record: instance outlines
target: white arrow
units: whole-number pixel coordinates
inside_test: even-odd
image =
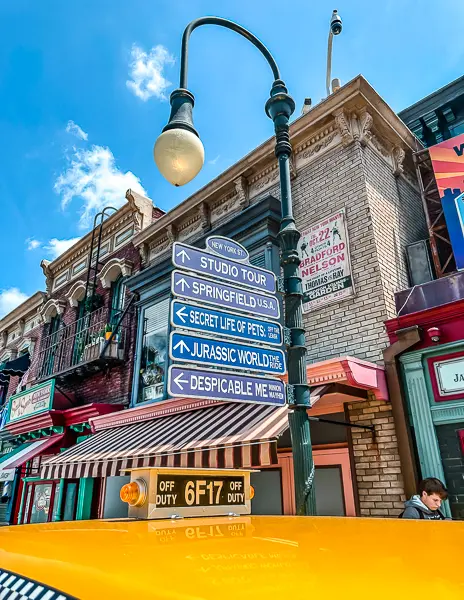
[[[190,288],[190,286],[185,279],[182,278],[176,282],[176,285],[181,285],[183,292],[185,289],[185,287]]]
[[[176,255],[177,257],[181,257],[182,258],[182,262],[185,263],[185,259],[190,260],[190,257],[188,253],[183,249],[181,249]]]
[[[183,385],[180,384],[188,383],[188,380],[185,380],[181,379],[184,374],[185,373],[181,373],[175,378],[174,379],[174,383],[179,387],[182,392],[184,390]]]
[[[176,314],[182,322],[183,323],[185,324],[186,323],[186,319],[184,317],[184,312],[186,309],[185,305],[184,307],[183,305],[176,313]]]
[[[172,348],[175,350],[179,348],[180,348],[180,351],[182,355],[185,349],[186,350],[190,352],[190,349],[188,345],[182,339]]]

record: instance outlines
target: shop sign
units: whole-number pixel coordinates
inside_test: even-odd
[[[434,363],[434,367],[438,386],[438,392],[440,396],[453,396],[462,392],[464,395],[464,356],[451,359],[450,360],[438,361]]]
[[[54,393],[55,381],[51,380],[44,383],[40,384],[20,393],[11,396],[10,401],[7,422],[8,423],[29,417],[36,414],[50,409],[52,404]]]
[[[429,148],[429,152],[440,196],[457,269],[464,269],[464,133]]]
[[[348,238],[345,211],[343,210],[304,230],[298,245],[298,251],[301,259],[299,271],[302,280],[303,294],[303,311],[307,312],[321,307],[354,296],[354,289],[350,259]]]
[[[0,469],[0,483],[8,481],[13,481],[15,476],[15,469]]]

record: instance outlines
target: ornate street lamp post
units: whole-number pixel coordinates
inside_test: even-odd
[[[283,270],[285,298],[285,324],[291,332],[287,355],[289,388],[293,397],[289,414],[289,422],[292,440],[297,514],[311,515],[316,513],[314,487],[314,467],[309,426],[306,410],[310,407],[306,370],[306,350],[302,311],[302,286],[298,271],[300,261],[297,249],[300,234],[295,225],[292,204],[289,161],[292,149],[289,139],[289,120],[295,108],[295,103],[288,93],[276,63],[269,51],[254,35],[236,23],[217,17],[204,17],[193,21],[186,27],[182,40],[180,77],[180,87],[172,92],[170,99],[171,111],[169,120],[155,144],[154,153],[155,161],[162,175],[175,186],[184,185],[193,179],[202,168],[204,160],[204,149],[193,123],[192,113],[194,104],[194,96],[187,88],[188,48],[190,36],[193,30],[203,25],[218,25],[232,30],[246,38],[262,52],[272,70],[274,81],[265,108],[266,114],[273,120],[276,138],[275,152],[279,165],[282,218],[278,237],[281,251],[281,265]]]

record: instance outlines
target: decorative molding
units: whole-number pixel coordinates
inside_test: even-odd
[[[371,145],[383,158],[387,160],[388,164],[392,165],[392,155],[390,150],[380,141],[378,137],[373,134],[370,135],[369,141]]]
[[[144,242],[140,244],[138,248],[142,264],[144,266],[148,264],[150,252],[148,243]]]
[[[441,424],[457,422],[464,422],[464,404],[462,401],[460,402],[449,403],[445,405],[437,405],[431,407],[431,411],[432,419],[434,424]]]
[[[53,280],[53,276],[52,271],[49,266],[52,262],[44,259],[40,262],[40,266],[46,279],[46,293],[49,294],[51,293],[52,289]]]
[[[373,123],[373,117],[364,106],[358,114],[358,127],[359,131],[354,134],[354,138],[360,142],[362,146],[366,146],[372,136],[371,130]]]
[[[163,236],[160,240],[158,240],[156,244],[150,245],[149,250],[149,261],[157,257],[169,248],[172,247],[167,236]]]
[[[169,241],[172,245],[177,239],[177,235],[178,237],[177,231],[175,225],[172,223],[166,227],[166,234]]]
[[[249,206],[250,202],[248,191],[248,183],[246,177],[240,176],[238,179],[234,180],[234,185],[240,207],[243,210]]]
[[[84,282],[81,280],[77,280],[71,287],[65,295],[71,307],[77,307],[79,302],[83,299],[85,295],[85,291],[86,287]]]
[[[351,117],[345,112],[344,108],[340,108],[333,113],[334,119],[335,117],[335,122],[340,134],[343,147],[346,147],[352,143],[355,139],[353,135],[352,128]]]
[[[103,288],[109,288],[114,281],[118,278],[121,273],[123,277],[131,276],[134,265],[133,262],[127,259],[112,258],[102,268],[98,276],[101,282]]]
[[[302,167],[311,161],[315,157],[333,145],[332,142],[339,140],[339,133],[332,124],[302,144],[299,145],[295,151],[295,159],[297,167]]]
[[[396,177],[404,173],[404,167],[403,165],[406,154],[404,149],[396,145],[392,150],[393,172]]]
[[[208,231],[211,229],[211,225],[210,210],[208,205],[206,202],[202,202],[199,207],[199,211],[201,223],[203,231]]]
[[[248,191],[250,199],[263,191],[268,188],[274,185],[278,182],[279,178],[279,172],[278,165],[277,161],[275,161],[261,172],[250,179]]]
[[[291,180],[292,180],[296,179],[298,174],[294,154],[292,153],[289,158],[289,162],[290,176]]]
[[[178,236],[178,240],[184,240],[191,236],[194,233],[202,229],[202,224],[199,210],[198,207],[195,211],[191,212],[187,217],[181,224],[177,226]]]
[[[64,313],[66,305],[65,301],[61,299],[57,300],[58,299],[51,299],[41,308],[41,316],[45,323],[49,323],[53,317],[57,315],[60,316]]]
[[[239,206],[239,200],[235,190],[232,192],[230,192],[221,198],[211,206],[210,217],[212,225],[216,222],[225,215],[230,213]]]

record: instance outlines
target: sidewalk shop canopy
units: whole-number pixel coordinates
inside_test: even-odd
[[[43,462],[41,476],[44,479],[115,476],[127,468],[151,466],[214,468],[249,468],[277,464],[277,439],[288,427],[288,408],[253,404],[225,404],[221,403],[204,408],[157,418],[101,431],[66,451]]]
[[[48,448],[58,443],[63,438],[63,434],[57,434],[20,445],[11,452],[3,456],[0,460],[0,470],[4,471],[14,469],[24,464],[28,461],[43,453]]]

